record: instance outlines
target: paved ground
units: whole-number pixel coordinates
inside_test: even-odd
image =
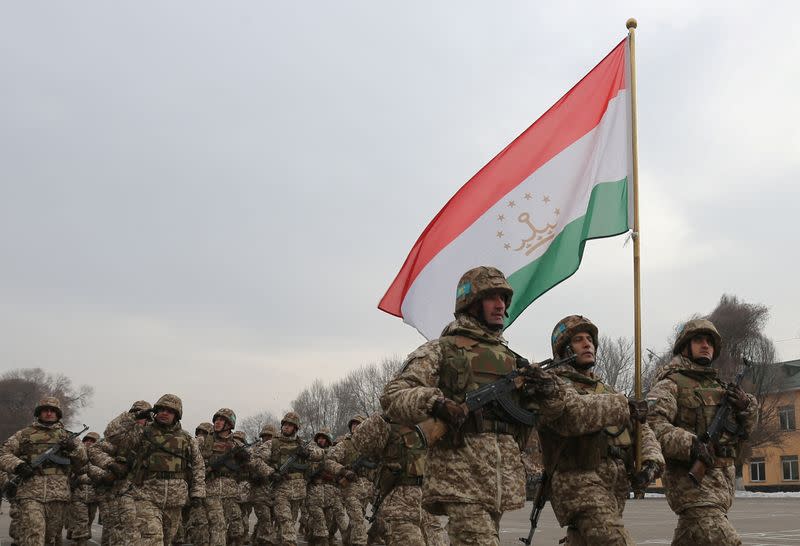
[[[731,520],[742,536],[744,544],[748,546],[773,546],[800,545],[800,498],[741,498],[736,500],[730,515]],[[669,544],[676,520],[663,497],[629,501],[625,514],[625,522],[638,544]],[[503,519],[501,531],[501,541],[503,545],[520,545],[518,537],[527,535],[530,503],[526,509],[506,514]],[[565,534],[557,527],[554,516],[548,505],[542,515],[539,528],[534,537],[534,544],[553,545]],[[3,503],[3,512],[0,516],[0,546],[9,546],[7,504]],[[94,525],[95,539],[100,537],[100,526]],[[92,541],[93,546],[99,542]]]

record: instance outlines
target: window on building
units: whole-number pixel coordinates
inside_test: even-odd
[[[781,430],[792,431],[796,429],[795,412],[794,406],[784,406],[779,408],[779,412],[780,426]]]
[[[800,479],[800,474],[798,471],[798,456],[781,456],[782,470],[783,480],[796,480]]]
[[[751,460],[750,465],[750,479],[752,482],[761,481],[765,481],[765,462],[764,458],[757,458]]]

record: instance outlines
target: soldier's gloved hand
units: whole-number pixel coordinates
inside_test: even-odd
[[[355,482],[358,478],[357,474],[353,471],[346,468],[342,468],[338,473],[338,478],[340,482],[343,480],[350,484]]]
[[[310,457],[311,455],[311,449],[309,445],[300,445],[297,449],[297,454],[299,458],[306,459]]]
[[[710,446],[706,443],[702,442],[695,436],[692,440],[692,444],[690,452],[690,461],[700,460],[707,467],[713,466],[714,462],[714,456]]]
[[[647,419],[648,405],[646,400],[637,400],[633,398],[629,398],[628,403],[630,414],[630,419],[635,422],[645,423]]]
[[[107,469],[117,478],[121,478],[125,477],[128,473],[128,469],[127,465],[117,462],[113,462],[109,464]]]
[[[148,421],[152,421],[153,415],[153,410],[151,409],[147,409],[149,410],[144,410],[137,413],[136,414],[134,419],[139,420],[143,419]]]
[[[744,390],[738,385],[731,383],[726,387],[726,395],[727,399],[733,408],[738,412],[747,410],[750,404],[750,400]]]
[[[529,396],[540,397],[551,397],[556,393],[558,388],[555,378],[549,373],[537,367],[532,367],[525,374],[525,383],[524,385],[525,391]]]
[[[13,473],[24,479],[31,477],[35,473],[35,469],[27,462],[22,462],[16,466]]]
[[[646,489],[648,485],[654,481],[658,476],[658,467],[654,461],[645,461],[640,471],[634,474],[632,480],[632,488],[636,491],[642,491]]]
[[[191,497],[190,502],[191,507],[194,508],[201,508],[203,505],[203,499],[199,497]]]
[[[458,431],[465,422],[468,412],[463,407],[452,400],[442,397],[435,401],[431,411],[431,415],[436,418],[440,419]]]
[[[245,464],[249,463],[251,459],[251,455],[249,451],[243,448],[234,455],[234,459],[241,464]]]
[[[77,438],[64,438],[58,442],[61,450],[66,453],[71,453],[75,451],[78,446],[78,442]]]

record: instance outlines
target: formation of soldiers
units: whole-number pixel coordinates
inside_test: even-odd
[[[10,437],[0,450],[0,477],[14,486],[10,535],[19,545],[60,545],[64,525],[75,544],[87,544],[95,511],[101,515],[103,545],[297,545],[298,527],[310,545],[332,545],[339,535],[344,544],[498,545],[502,513],[525,505],[526,474],[521,455],[533,431],[538,431],[545,476],[542,485],[570,545],[633,545],[622,514],[631,490],[641,491],[661,476],[670,507],[678,516],[673,545],[734,545],[742,543],[727,517],[734,491],[734,460],[757,418],[756,400],[737,385],[720,382],[712,364],[720,352],[723,339],[707,319],[686,322],[673,347],[674,355],[643,402],[629,399],[593,374],[599,331],[589,319],[575,314],[558,321],[551,335],[553,367],[533,366],[509,348],[501,333],[513,291],[500,270],[482,266],[466,272],[457,285],[455,318],[438,338],[412,351],[399,373],[385,386],[381,399],[382,412],[351,418],[346,436],[336,439],[324,428],[307,443],[297,436],[301,421],[295,412],[286,413],[278,428],[265,424],[256,443],[248,446],[231,409],[221,408],[191,435],[181,428],[182,402],[178,396],[166,393],[153,404],[139,400],[109,423],[102,436],[91,432],[79,440],[63,428],[59,400],[45,397],[35,408],[33,424]],[[514,387],[506,398],[475,402],[471,394],[514,376]],[[724,431],[711,442],[705,435],[722,406],[730,410]],[[251,533],[247,526],[252,512],[258,520]],[[446,530],[438,517],[447,516]]]

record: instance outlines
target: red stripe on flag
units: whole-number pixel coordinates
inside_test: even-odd
[[[379,304],[379,310],[401,317],[401,305],[407,291],[418,275],[431,260],[499,200],[552,158],[598,125],[610,102],[625,86],[625,38],[609,54],[543,115],[479,171],[453,196],[428,225],[416,242],[401,269]]]

